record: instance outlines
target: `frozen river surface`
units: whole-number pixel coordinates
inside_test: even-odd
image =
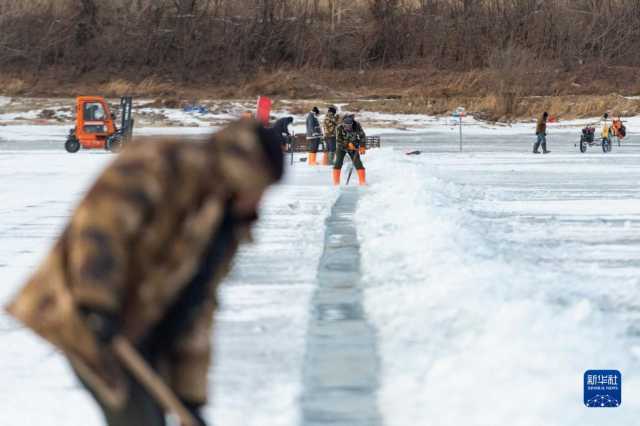
[[[607,156],[594,148],[584,156],[573,145],[573,133],[553,135],[550,141],[551,156],[531,155],[531,136],[482,135],[465,144],[465,153],[458,153],[455,133],[386,137],[387,147],[365,156],[370,186],[361,190],[351,218],[358,243],[362,314],[375,334],[376,376],[365,381],[376,387],[375,424],[404,425],[632,425],[640,414],[640,148],[625,145]],[[305,372],[313,371],[313,347],[308,338],[318,298],[327,221],[341,192],[331,187],[327,168],[310,169],[297,161],[284,183],[267,195],[256,231],[256,244],[242,249],[235,268],[221,290],[222,307],[216,318],[214,370],[210,374],[212,400],[205,414],[218,425],[297,425],[304,421]],[[59,145],[39,139],[37,143],[0,141],[0,301],[6,301],[44,254],[81,194],[111,156],[101,152],[65,154]],[[100,424],[98,413],[75,383],[60,355],[5,316],[0,314],[1,352],[0,426],[19,424],[56,426]],[[589,369],[619,369],[623,376],[622,407],[608,410],[586,409],[582,404],[582,374]],[[405,156],[410,150],[421,150],[421,155]]]

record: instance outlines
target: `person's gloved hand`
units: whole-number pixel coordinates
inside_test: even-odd
[[[366,152],[366,148],[364,146],[360,146],[358,150],[358,151],[360,155],[364,155]]]
[[[181,398],[181,401],[185,407],[190,413],[198,423],[197,426],[207,426],[207,424],[203,417],[202,418],[201,409],[204,404],[200,403],[196,403]]]
[[[113,339],[119,332],[120,326],[118,318],[116,314],[95,308],[91,307],[81,307],[80,310],[85,319],[87,325],[97,338],[98,342],[106,346],[110,344]]]
[[[351,151],[355,151],[356,149],[355,145],[353,143],[349,142],[347,146],[347,150]]]

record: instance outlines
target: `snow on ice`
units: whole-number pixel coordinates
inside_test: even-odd
[[[368,312],[378,328],[383,367],[379,404],[389,426],[428,423],[438,425],[570,425],[627,424],[640,413],[640,381],[638,351],[640,240],[640,196],[636,190],[640,182],[639,151],[631,151],[609,156],[587,156],[569,152],[573,146],[555,146],[558,153],[546,158],[518,152],[529,146],[500,141],[492,152],[466,154],[434,153],[408,159],[387,148],[368,161],[371,184],[361,202],[357,216],[377,219],[361,222],[359,233],[363,253]],[[623,405],[618,411],[594,412],[582,407],[582,373],[591,368],[621,369],[623,376]]]
[[[457,153],[457,130],[433,118],[424,118],[423,134],[379,127],[386,148],[370,151],[365,158],[370,186],[362,189],[356,218],[362,265],[366,313],[377,330],[382,369],[378,405],[386,425],[566,425],[631,424],[640,413],[639,273],[640,269],[640,153],[635,135],[607,156],[595,149],[581,155],[573,145],[580,123],[550,129],[551,156],[530,155],[532,123],[504,127],[471,122],[465,129],[465,153]],[[340,190],[329,186],[330,172],[324,167],[312,169],[296,160],[284,183],[267,194],[256,231],[257,244],[243,248],[233,271],[221,290],[222,307],[217,317],[215,367],[210,376],[212,399],[206,415],[221,425],[296,425],[299,421],[299,400],[309,306],[324,239],[324,222]],[[0,303],[7,300],[41,258],[93,178],[113,157],[102,151],[66,154],[61,145],[69,126],[29,126],[12,124],[0,128],[0,273]],[[97,409],[76,383],[59,353],[0,313],[2,337],[0,407],[0,426],[18,424],[101,425]],[[582,405],[581,382],[585,369],[616,368],[623,372],[623,406],[605,411],[589,410]],[[138,134],[201,134],[212,129],[205,127],[177,128],[146,128]],[[423,155],[406,157],[404,151],[423,150]],[[383,117],[401,122],[412,117]]]

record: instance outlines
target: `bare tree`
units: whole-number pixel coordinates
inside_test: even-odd
[[[505,73],[505,68],[495,68],[495,57],[501,52],[524,52],[535,65],[551,64],[566,71],[577,70],[588,64],[638,66],[640,39],[640,2],[636,0],[254,0],[112,0],[108,2],[93,0],[0,0],[0,71],[20,70],[37,72],[47,69],[58,69],[76,76],[97,68],[111,75],[136,76],[153,72],[183,80],[206,75],[213,79],[270,68],[293,67],[349,68],[429,65],[448,70],[488,70]]]

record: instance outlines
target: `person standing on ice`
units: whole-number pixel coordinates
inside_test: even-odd
[[[353,115],[347,115],[341,124],[337,126],[336,133],[336,140],[337,148],[335,161],[332,173],[333,181],[334,185],[340,185],[341,171],[345,156],[348,155],[357,171],[360,185],[366,185],[366,172],[361,160],[361,156],[366,152],[366,136],[360,124],[355,120]]]
[[[286,151],[287,146],[290,142],[291,134],[289,130],[289,126],[292,125],[293,121],[294,121],[293,117],[287,116],[289,117],[284,117],[279,119],[274,123],[272,127],[278,134],[282,135],[282,140],[283,142],[282,149]]]
[[[547,150],[546,140],[546,136],[547,122],[549,115],[545,110],[542,116],[538,121],[536,127],[536,132],[537,140],[533,148],[533,154],[540,154],[539,149],[541,145],[543,150],[544,155],[551,152]]]
[[[265,190],[280,179],[283,173],[281,137],[277,132],[262,127],[255,121],[241,120],[215,134],[207,141],[189,142],[174,140],[135,142],[128,146],[100,176],[81,202],[48,256],[7,309],[15,317],[60,349],[68,358],[78,377],[99,403],[109,426],[164,426],[167,403],[157,392],[170,395],[177,413],[183,413],[183,425],[206,425],[199,411],[207,400],[210,339],[218,285],[226,274],[240,243],[250,239],[250,228],[256,219],[258,205]],[[149,385],[149,376],[158,380]]]
[[[325,155],[328,150],[328,155],[327,164],[333,165],[335,160],[336,146],[336,131],[338,124],[339,117],[337,114],[337,110],[335,106],[329,106],[326,114],[324,120],[324,132],[326,145],[327,149],[326,148]]]
[[[312,166],[317,165],[317,153],[319,145],[322,139],[322,130],[318,119],[320,112],[318,108],[314,106],[312,110],[308,114],[306,120],[306,138],[309,144],[309,151],[308,164]]]
[[[609,123],[609,115],[608,113],[604,113],[603,118],[601,121],[601,127],[602,129],[601,134],[601,138],[610,141],[613,132],[612,131],[612,127]]]

